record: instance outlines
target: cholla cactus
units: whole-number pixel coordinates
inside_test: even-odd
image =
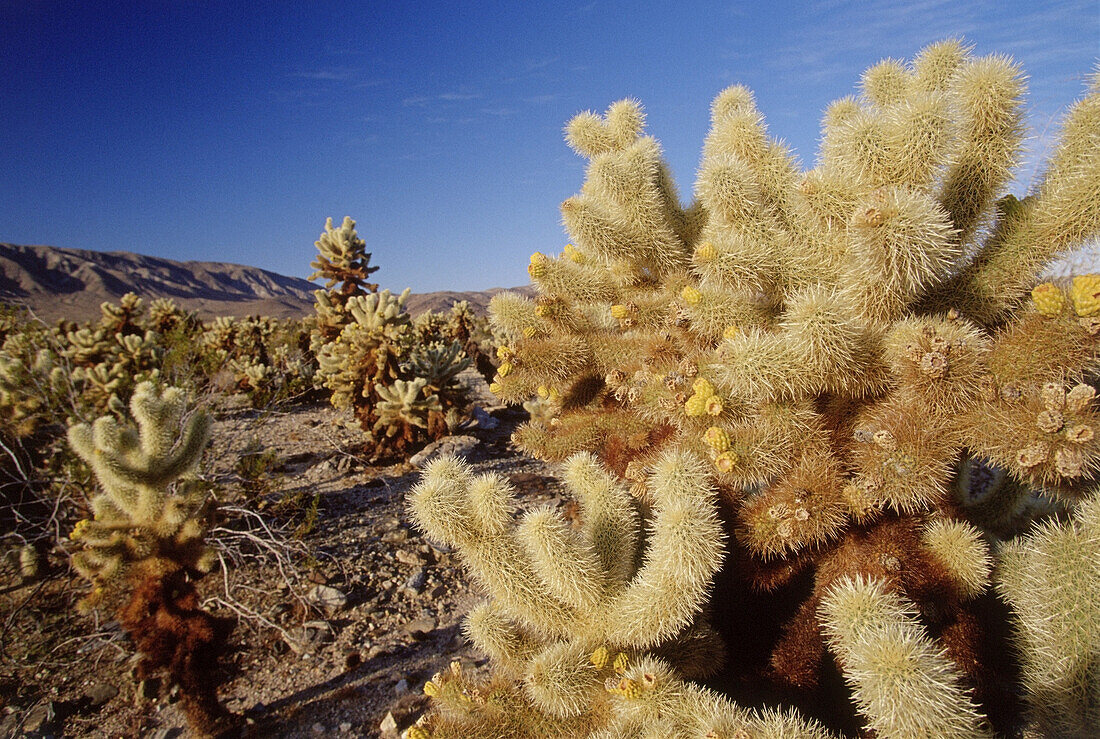
[[[732,639],[723,685],[763,684],[839,726],[874,728],[879,736],[1011,734],[1019,730],[1020,691],[1004,678],[1014,670],[990,589],[1003,541],[1027,532],[1035,520],[1073,509],[1096,488],[1100,459],[1093,381],[1100,358],[1100,275],[1079,275],[1070,283],[1037,283],[1046,262],[1100,234],[1100,84],[1069,109],[1042,185],[1023,201],[1004,194],[1023,142],[1023,74],[1007,57],[976,57],[958,41],[933,44],[908,63],[887,60],[865,72],[859,95],[836,102],[826,111],[820,159],[813,169],[801,172],[783,144],[770,138],[748,89],[732,86],[716,97],[692,205],[680,205],[655,140],[644,135],[642,107],[632,100],[615,103],[604,116],[582,113],[567,125],[567,142],[590,162],[582,191],[561,206],[571,241],[560,255],[533,254],[529,269],[538,297],[501,293],[489,306],[495,331],[505,340],[492,390],[511,403],[539,396],[539,414],[513,437],[521,447],[549,461],[592,452],[650,505],[643,479],[666,452],[708,458],[711,483],[723,493],[731,545],[720,597],[710,604],[713,623]],[[886,624],[875,649],[935,656],[898,670],[937,689],[911,697],[937,707],[923,717],[893,715],[922,709],[897,697],[851,646],[852,631],[835,617],[845,587],[874,582],[875,624]],[[1064,727],[1096,721],[1086,699],[1066,702]],[[837,666],[849,680],[850,702],[838,705],[826,679]],[[1040,617],[1036,604],[1017,601],[1024,629]],[[1035,723],[1052,737],[1059,731],[1040,716]],[[1093,588],[1078,576],[1072,589]]]
[[[123,335],[134,334],[142,334],[146,331],[143,326],[145,310],[144,301],[137,295],[133,293],[126,293],[120,300],[118,306],[107,301],[101,304],[102,317],[99,325],[110,333]]]
[[[152,329],[163,335],[175,330],[183,324],[194,320],[193,314],[189,314],[180,308],[172,298],[157,298],[150,303],[148,319]]]
[[[448,344],[438,341],[415,345],[406,361],[402,363],[402,370],[408,374],[425,380],[431,391],[451,396],[464,393],[465,389],[456,377],[471,365],[471,361],[464,353],[461,345],[456,341]]]
[[[93,519],[82,521],[72,536],[84,545],[84,550],[73,557],[76,568],[99,588],[117,580],[133,563],[162,558],[170,559],[174,565],[200,573],[210,569],[213,554],[203,543],[206,493],[200,489],[171,491],[169,485],[194,470],[209,439],[210,419],[204,414],[193,414],[178,432],[186,406],[183,391],[172,387],[161,393],[149,381],[138,386],[129,405],[138,427],[123,427],[114,416],[104,416],[91,425],[81,423],[69,429],[69,440],[74,450],[92,467],[104,490],[92,499]]]
[[[401,340],[409,325],[409,318],[403,307],[409,291],[395,297],[387,289],[377,294],[350,299],[349,321],[332,342],[318,342],[317,357],[319,365],[317,380],[332,391],[332,403],[336,408],[352,408],[365,431],[372,432],[377,418],[374,408],[377,402],[375,386],[389,384],[399,377],[399,358],[403,350]]]
[[[365,251],[365,242],[357,235],[355,221],[346,215],[339,229],[334,228],[331,217],[326,220],[325,229],[315,245],[319,253],[312,265],[316,271],[308,277],[311,281],[320,278],[326,279],[325,290],[315,291],[317,313],[320,320],[318,328],[325,342],[333,340],[347,321],[346,312],[348,298],[376,292],[379,285],[365,281],[378,267],[369,265],[371,254]]]
[[[1064,522],[1045,522],[1029,535],[1006,544],[1001,554],[998,588],[1014,610],[1016,645],[1022,656],[1022,675],[1030,709],[1033,734],[1084,739],[1094,735],[1100,723],[1100,495],[1094,494],[1079,505],[1072,519]]]
[[[466,567],[492,598],[469,613],[465,627],[468,637],[506,670],[524,679],[523,696],[507,691],[501,698],[520,711],[508,724],[527,723],[516,735],[525,736],[554,717],[565,720],[563,727],[576,730],[574,718],[584,715],[595,721],[594,709],[609,699],[603,684],[627,661],[647,652],[659,652],[678,662],[681,672],[699,677],[714,673],[721,660],[721,642],[699,614],[723,555],[721,529],[704,463],[689,453],[669,454],[660,460],[649,481],[652,513],[644,518],[632,496],[589,454],[576,455],[565,466],[566,481],[580,505],[580,526],[573,527],[553,508],[536,509],[513,525],[514,492],[499,475],[474,476],[461,462],[448,458],[431,463],[409,500],[413,518],[431,538],[457,548]],[[474,705],[455,724],[458,732],[492,721],[492,711]],[[450,701],[446,713],[462,712],[462,701]]]
[[[69,440],[74,450],[93,468],[103,491],[92,499],[93,518],[79,522],[70,537],[84,546],[73,558],[74,566],[95,585],[84,605],[91,606],[128,588],[129,594],[117,617],[142,653],[141,672],[166,669],[172,681],[180,685],[184,708],[193,727],[202,735],[213,735],[226,728],[230,716],[216,699],[216,661],[231,628],[231,621],[213,616],[201,609],[194,581],[212,568],[216,555],[204,540],[209,524],[208,494],[201,487],[175,481],[194,472],[209,438],[211,419],[201,412],[185,418],[186,400],[183,391],[171,387],[162,392],[149,382],[137,386],[129,405],[137,426],[122,425],[112,416],[101,417],[92,425],[82,424],[69,428]]]
[[[445,436],[465,403],[466,391],[454,382],[454,377],[466,364],[449,350],[417,349],[417,332],[405,307],[410,288],[395,296],[388,289],[376,293],[377,285],[366,285],[361,279],[377,268],[365,268],[370,255],[362,253],[363,243],[354,233],[354,222],[347,218],[341,231],[332,231],[330,218],[317,246],[323,256],[313,265],[323,270],[312,276],[329,275],[329,288],[344,279],[344,287],[339,290],[317,291],[317,325],[311,336],[311,348],[319,364],[314,382],[332,391],[331,401],[335,408],[351,408],[366,436],[367,451],[375,458],[391,454],[408,455],[424,442]],[[349,278],[332,266],[336,252],[345,253]],[[364,295],[363,286],[373,291]]]
[[[392,438],[400,435],[408,444],[415,441],[417,428],[433,433],[432,427],[442,422],[442,406],[438,395],[430,392],[427,379],[419,377],[409,381],[398,379],[391,385],[377,385],[374,390],[379,399],[375,406],[374,412],[377,417],[373,429],[376,438]],[[434,434],[443,435],[445,431],[434,430]]]
[[[33,435],[41,426],[55,421],[54,415],[65,393],[70,389],[71,380],[43,331],[12,332],[4,341],[0,354],[0,411],[5,429],[17,439]]]
[[[138,383],[158,380],[160,362],[164,352],[157,333],[149,330],[127,333],[117,333],[104,326],[96,328],[87,326],[67,332],[68,346],[62,347],[60,354],[70,365],[72,379],[80,396],[81,404],[86,406],[92,415],[110,411],[117,415],[124,415],[127,401]]]

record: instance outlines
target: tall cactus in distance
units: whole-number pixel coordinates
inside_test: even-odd
[[[178,387],[160,391],[149,381],[136,387],[129,407],[137,427],[120,424],[114,416],[103,416],[94,423],[71,426],[68,436],[73,450],[91,466],[103,490],[92,499],[93,518],[79,522],[70,537],[84,546],[73,558],[74,567],[95,585],[84,606],[93,606],[105,600],[124,600],[117,618],[142,654],[141,674],[163,669],[181,690],[182,705],[195,732],[203,736],[219,734],[234,724],[234,719],[217,700],[217,661],[232,628],[232,620],[216,617],[202,609],[194,582],[213,567],[216,555],[204,540],[211,519],[206,490],[179,480],[193,472],[209,439],[211,420],[199,411],[185,418],[186,397]]]
[[[730,552],[715,580],[722,593],[702,608],[725,639],[731,656],[717,680],[734,697],[759,690],[796,703],[833,727],[891,737],[1018,733],[1023,693],[1011,680],[1032,649],[1059,664],[1087,664],[1089,657],[1021,635],[1014,652],[1005,638],[1004,611],[992,588],[1018,537],[1044,518],[1089,506],[1100,474],[1094,382],[1100,362],[1100,276],[1079,274],[1071,283],[1036,283],[1046,262],[1098,236],[1100,92],[1095,82],[1066,116],[1043,183],[1021,201],[1004,193],[1023,146],[1024,75],[1006,56],[976,56],[959,40],[931,45],[910,62],[886,60],[864,73],[858,95],[837,101],[826,110],[819,161],[803,172],[784,145],[771,137],[748,89],[735,85],[716,96],[691,205],[681,205],[637,101],[615,102],[603,116],[582,112],[566,126],[567,143],[589,161],[585,184],[561,209],[570,242],[559,256],[535,252],[528,267],[538,297],[500,293],[489,306],[495,331],[506,340],[491,390],[511,403],[538,396],[537,414],[512,437],[521,448],[548,461],[593,453],[645,506],[653,503],[647,482],[665,454],[691,454],[709,461],[709,485],[719,492]],[[843,610],[872,596],[875,644],[858,645]],[[1043,611],[1004,581],[1019,629],[1044,619]],[[1087,699],[1062,703],[1072,728],[1094,720]],[[1079,668],[1068,681],[1078,697],[1094,691],[1096,672]],[[1067,591],[1095,588],[1095,572],[1078,568]],[[1090,551],[1086,536],[1058,539],[1077,554]],[[1058,728],[1036,713],[1038,732],[1055,737]],[[885,656],[893,655],[896,683],[884,678]],[[898,698],[899,685],[919,685],[910,701]],[[875,590],[845,597],[854,582]],[[623,735],[667,730],[638,725]]]
[[[371,254],[365,251],[365,243],[357,234],[355,221],[345,215],[340,228],[334,228],[332,219],[328,218],[323,232],[315,244],[319,254],[311,264],[316,271],[309,276],[310,281],[325,278],[325,289],[314,291],[320,338],[325,342],[334,340],[348,319],[348,299],[377,292],[378,285],[366,279],[380,268],[370,265]]]
[[[465,407],[466,395],[465,387],[442,379],[450,379],[468,364],[455,354],[432,367],[434,377],[419,377],[416,359],[411,319],[404,306],[411,289],[396,295],[364,280],[378,268],[366,266],[370,257],[355,230],[355,222],[346,216],[340,229],[334,229],[330,217],[316,246],[321,254],[313,265],[319,270],[310,278],[327,277],[327,289],[316,291],[317,324],[311,334],[311,348],[318,361],[315,383],[332,391],[331,402],[337,409],[350,408],[365,434],[365,450],[374,459],[390,456],[409,456],[426,442],[446,435]]]

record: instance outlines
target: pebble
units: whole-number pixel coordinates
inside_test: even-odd
[[[397,736],[398,726],[396,720],[391,712],[388,712],[378,727],[383,736]]]
[[[422,567],[413,572],[404,584],[404,589],[414,594],[419,594],[424,587],[427,575],[426,568]]]
[[[419,556],[401,549],[395,551],[395,558],[400,562],[407,565],[417,566],[421,566],[425,564],[425,560]]]
[[[416,467],[423,467],[428,463],[442,456],[451,455],[461,460],[468,460],[480,442],[476,437],[462,435],[446,437],[430,444],[409,459],[409,463]]]
[[[331,614],[343,609],[347,603],[347,596],[338,589],[325,585],[315,585],[307,594],[306,598],[309,603]]]
[[[381,542],[390,544],[404,542],[408,537],[409,533],[407,529],[403,528],[398,528],[387,532],[380,537]]]
[[[51,700],[44,703],[37,705],[28,712],[23,722],[22,729],[28,733],[33,733],[41,731],[45,725],[54,720],[56,714],[55,705]]]
[[[401,678],[395,685],[394,691],[399,696],[404,694],[408,692],[409,688],[407,679]]]
[[[343,722],[339,724],[339,731],[342,733],[350,733],[352,726],[351,722]]]
[[[428,617],[423,618],[419,618],[409,622],[404,625],[404,631],[415,639],[420,639],[425,638],[433,632],[436,627],[436,623],[435,619]]]
[[[116,686],[106,683],[97,683],[86,690],[84,694],[92,708],[96,708],[100,707],[108,702],[119,694],[119,690]]]

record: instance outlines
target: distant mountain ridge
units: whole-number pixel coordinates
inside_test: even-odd
[[[148,299],[171,298],[185,310],[197,311],[202,319],[219,315],[240,316],[258,314],[281,318],[305,316],[313,312],[313,291],[321,286],[300,278],[286,276],[254,267],[229,263],[190,261],[183,262],[122,251],[104,252],[48,246],[0,243],[0,302],[26,304],[38,317],[51,323],[61,318],[79,321],[98,318],[102,301],[116,301],[129,291]],[[502,288],[478,292],[440,292],[411,295],[406,306],[413,315],[429,310],[447,310],[454,301],[467,300],[475,311],[485,313],[490,298]],[[530,295],[529,286],[515,289]],[[398,292],[403,288],[390,286],[391,291]]]

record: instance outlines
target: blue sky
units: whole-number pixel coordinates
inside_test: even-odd
[[[982,53],[1011,53],[1029,75],[1033,156],[1022,170],[1018,190],[1030,183],[1062,109],[1083,92],[1083,80],[1100,55],[1100,2],[924,0],[913,2],[512,2],[209,2],[202,0],[73,1],[0,0],[0,241],[137,252],[170,258],[238,262],[305,277],[326,216],[356,218],[385,288],[476,290],[524,284],[530,251],[557,252],[566,243],[557,205],[581,186],[584,164],[562,142],[562,126],[574,114],[632,95],[646,106],[650,132],[662,142],[684,199],[691,193],[712,97],[726,85],[743,82],[754,90],[771,132],[793,146],[806,167],[814,163],[821,111],[828,102],[853,91],[861,70],[885,57],[909,59],[928,42],[960,35]]]

